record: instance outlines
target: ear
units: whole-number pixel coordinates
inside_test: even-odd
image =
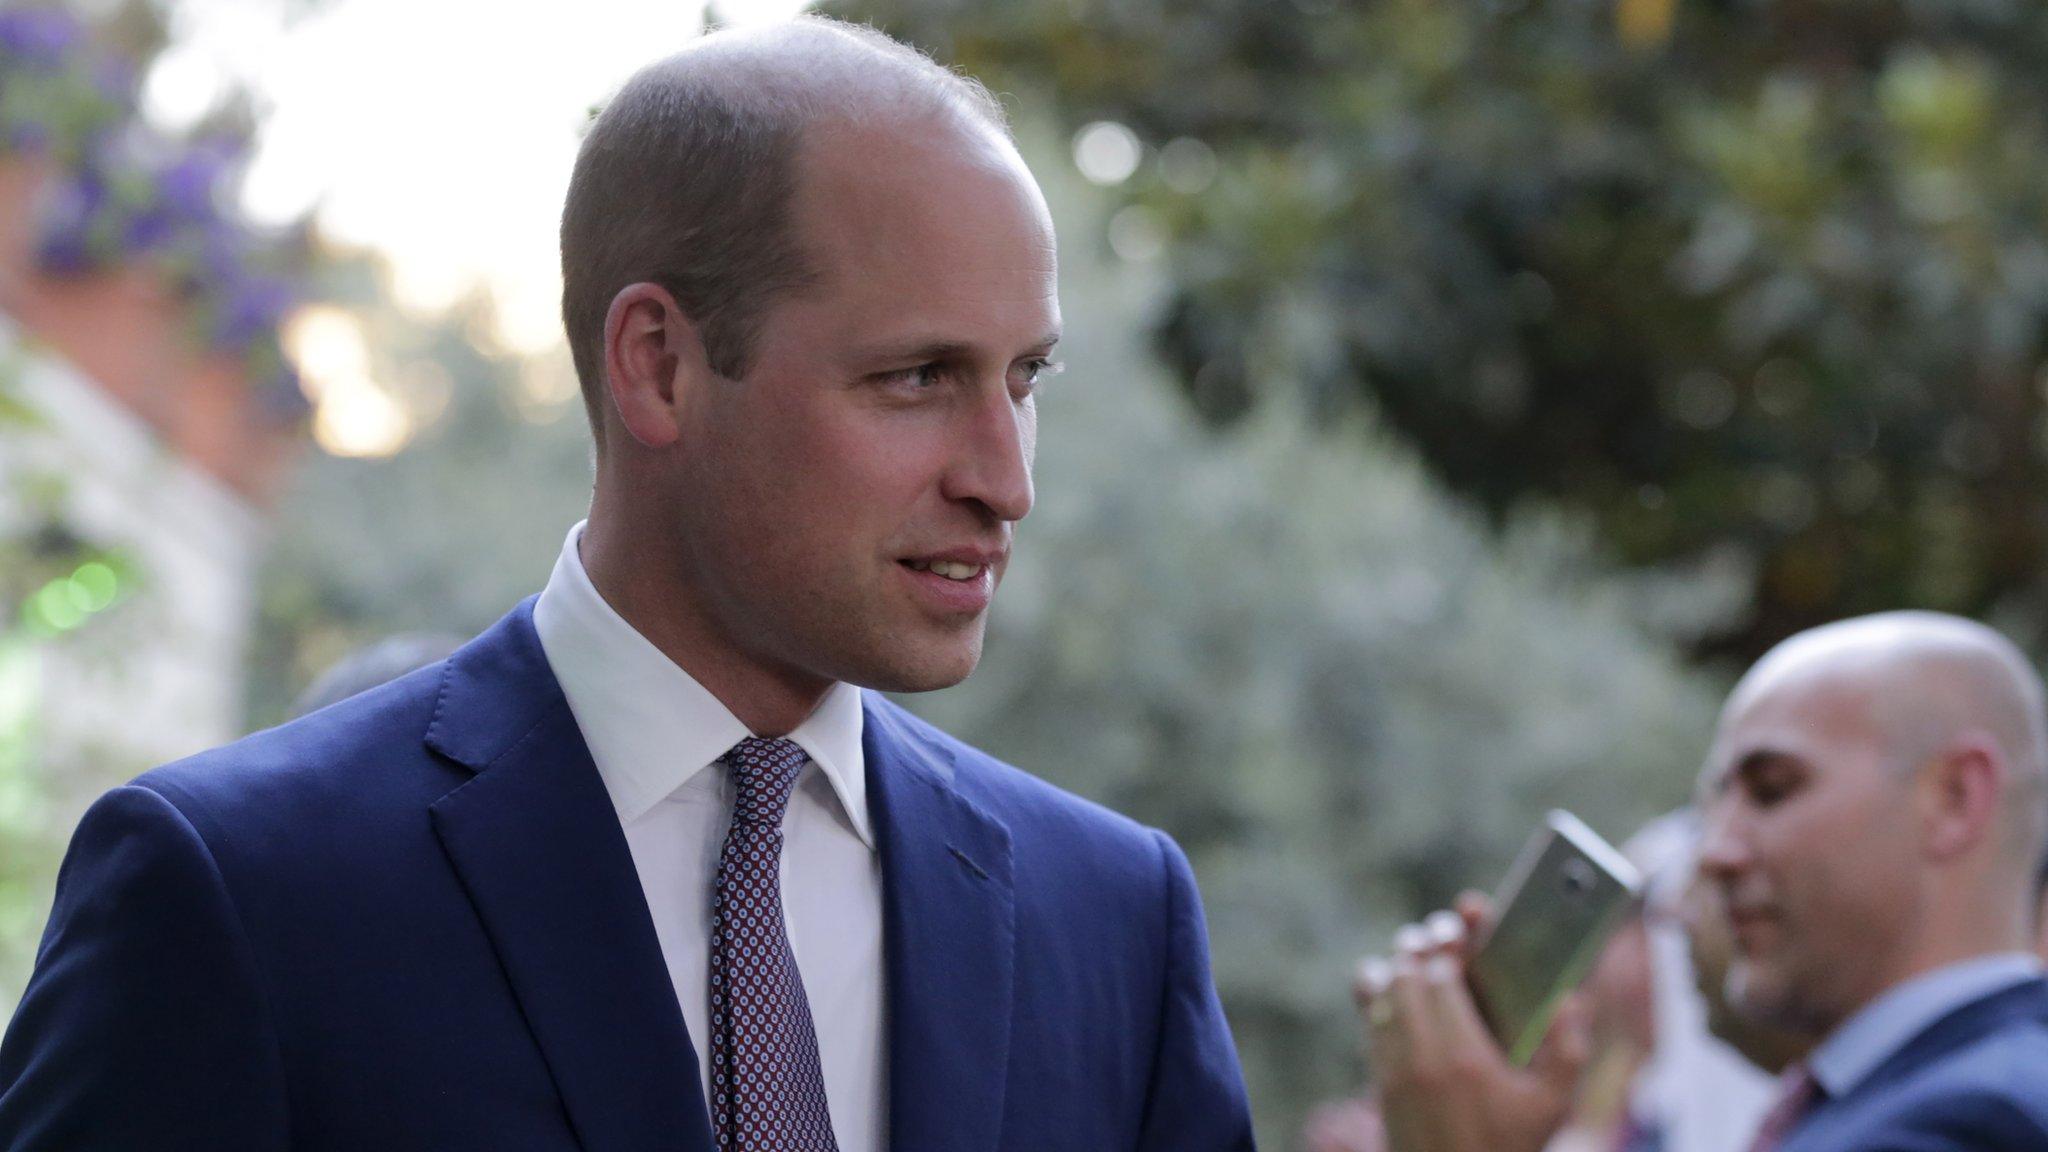
[[[711,376],[700,333],[665,288],[650,282],[639,282],[621,289],[611,301],[604,324],[604,368],[608,390],[620,422],[634,440],[649,448],[665,448],[681,436],[681,404]]]
[[[1922,767],[1919,784],[1923,845],[1930,858],[1946,862],[1970,853],[1989,836],[2006,783],[2007,768],[2002,748],[1986,733],[1967,733]]]

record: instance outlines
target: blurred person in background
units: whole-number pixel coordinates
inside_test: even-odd
[[[1782,1076],[1782,1090],[1751,1147],[1759,1152],[2028,1152],[2048,1147],[2048,982],[2034,953],[2035,884],[2048,816],[2048,712],[2040,678],[2011,642],[1981,624],[1937,613],[1899,612],[1853,619],[1804,632],[1771,649],[1739,683],[1727,703],[1700,781],[1705,826],[1698,867],[1723,896],[1736,943],[1725,986],[1735,1011],[1809,1038],[1814,1049]],[[1400,1152],[1535,1152],[1562,1121],[1588,1048],[1582,1011],[1568,1008],[1530,1069],[1513,1068],[1487,1033],[1463,980],[1464,943],[1485,920],[1483,901],[1466,901],[1449,931],[1406,934],[1387,978],[1362,989],[1380,1061],[1390,1146]]]
[[[940,733],[868,689],[920,692],[957,683],[974,668],[1015,523],[1033,506],[1034,386],[1060,336],[1054,238],[1045,203],[988,92],[875,31],[810,17],[777,27],[715,34],[632,77],[584,136],[563,213],[564,318],[597,445],[595,493],[544,590],[445,661],[291,723],[146,775],[95,803],[74,835],[35,972],[0,1049],[0,1146],[12,1150],[681,1150],[1086,1149],[1217,1152],[1251,1147],[1250,1111],[1210,971],[1201,907],[1186,859],[1168,837],[1065,794]]]
[[[1689,868],[1680,908],[1691,968],[1709,1032],[1753,1066],[1774,1077],[1805,1057],[1814,1046],[1812,1036],[1739,1013],[1729,1001],[1727,976],[1737,947],[1719,886],[1698,869],[1695,861]]]
[[[1742,1152],[1772,1099],[1772,1077],[1783,1064],[1760,1066],[1709,1028],[1727,1020],[1705,985],[1708,969],[1695,967],[1695,958],[1723,957],[1710,976],[1717,990],[1730,933],[1687,905],[1697,889],[1695,859],[1699,838],[1698,814],[1686,809],[1651,821],[1629,839],[1622,850],[1645,878],[1644,896],[1606,944],[1578,994],[1588,1014],[1590,1058],[1574,1086],[1566,1118],[1546,1145],[1548,1152]],[[1377,1104],[1369,1097],[1330,1103],[1311,1115],[1303,1128],[1303,1142],[1311,1152],[1381,1152],[1388,1146]]]
[[[465,638],[450,634],[414,632],[389,636],[351,651],[328,667],[290,704],[289,715],[296,718],[340,702],[448,657],[465,643]]]
[[[1635,970],[1646,973],[1646,987],[1627,1002],[1647,1001],[1646,1046],[1627,1083],[1620,1112],[1596,1147],[1603,1152],[1738,1152],[1748,1147],[1773,1097],[1772,1078],[1784,1065],[1761,1063],[1723,1030],[1729,1021],[1720,1006],[1718,973],[1708,972],[1716,942],[1728,939],[1726,926],[1687,906],[1698,886],[1696,864],[1701,828],[1697,812],[1685,810],[1656,819],[1629,839],[1623,850],[1645,879],[1641,914],[1625,924],[1605,951],[1622,950],[1641,957]],[[1597,1002],[1603,993],[1597,985],[1588,989]]]

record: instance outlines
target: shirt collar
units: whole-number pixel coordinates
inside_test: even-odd
[[[1927,972],[1894,986],[1848,1019],[1815,1050],[1807,1063],[1818,1084],[1832,1099],[1845,1095],[1929,1026],[1960,1007],[2042,975],[2042,961],[2027,952],[2005,952],[1973,958]]]
[[[639,633],[605,601],[592,584],[581,561],[579,545],[584,523],[572,527],[548,582],[533,608],[534,624],[549,666],[560,684],[623,825],[633,822],[700,774],[751,732],[722,702]],[[862,702],[858,687],[837,682],[813,713],[786,737],[801,746],[825,777],[855,833],[873,850],[866,800]]]

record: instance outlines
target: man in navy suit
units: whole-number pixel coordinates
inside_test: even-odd
[[[1978,623],[1928,612],[1898,612],[1854,619],[1801,633],[1772,650],[1742,679],[1727,703],[1700,781],[1706,826],[1698,867],[1723,896],[1736,944],[1725,991],[1736,1011],[1809,1039],[1815,1047],[1787,1073],[1782,1097],[1751,1145],[1755,1152],[2048,1152],[2048,985],[2030,948],[2035,916],[2034,875],[2048,823],[2048,713],[2040,678],[2012,643]],[[1454,919],[1439,933],[1410,931],[1399,956],[1363,983],[1395,1150],[1535,1152],[1553,1131],[1573,1088],[1583,1029],[1568,1015],[1547,1058],[1528,1071],[1510,1067],[1485,1032],[1460,979],[1463,935]]]
[[[867,690],[922,691],[956,683],[974,667],[1015,524],[1032,507],[1033,387],[1059,336],[1052,224],[989,94],[874,32],[811,19],[768,31],[718,34],[636,75],[592,125],[577,162],[562,221],[565,321],[597,441],[596,492],[543,591],[447,660],[286,726],[149,773],[98,801],[75,834],[32,981],[0,1048],[0,1147],[12,1150],[841,1150],[845,1152],[1248,1149],[1252,1139],[1241,1077],[1209,973],[1202,913],[1186,860],[1167,837],[1056,790],[934,730]]]

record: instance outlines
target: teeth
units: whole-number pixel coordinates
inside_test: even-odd
[[[948,579],[959,581],[968,580],[978,573],[979,566],[960,562],[934,561],[929,564],[929,570]]]

